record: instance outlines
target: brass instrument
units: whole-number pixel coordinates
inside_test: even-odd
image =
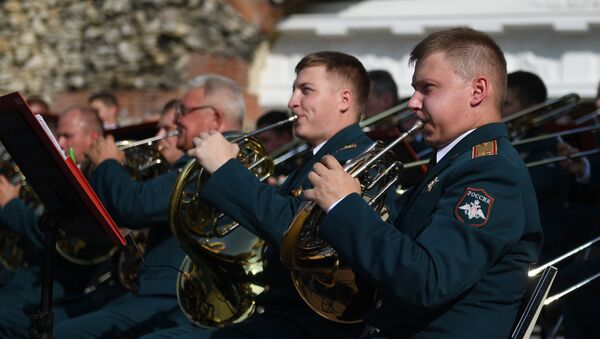
[[[7,269],[12,271],[29,266],[25,257],[25,249],[26,245],[18,233],[6,227],[0,227],[0,263]],[[0,173],[6,177],[9,181],[14,182],[15,180],[23,181],[24,179],[16,165],[12,163],[10,156],[6,157],[9,154],[5,151],[0,162]],[[20,194],[24,194],[23,189]]]
[[[125,141],[117,142],[117,147],[125,153],[124,166],[133,177],[137,180],[144,180],[155,176],[165,172],[168,168],[162,160],[155,143],[156,141],[178,134],[176,131],[163,136],[154,137],[138,141]],[[58,229],[56,247],[57,251],[62,257],[71,262],[80,265],[94,265],[110,259],[118,250],[117,246],[110,244],[90,241],[68,236],[62,229]],[[137,265],[127,265],[132,262],[139,262],[135,258],[138,252],[133,250],[130,258],[126,255],[127,258],[120,258],[119,263],[119,270],[124,286],[134,289],[137,284]],[[134,231],[141,241],[143,237],[142,231]],[[89,168],[90,172],[94,170]]]
[[[95,265],[109,260],[118,250],[117,246],[109,243],[101,242],[96,242],[75,237],[70,236],[59,226],[56,235],[56,250],[65,260],[78,265]],[[87,178],[93,169],[90,162],[81,166],[81,169],[85,177]],[[36,200],[39,200],[36,195]],[[28,187],[24,185],[23,187]]]
[[[405,119],[413,117],[415,113],[408,108],[408,100],[396,106],[390,108],[371,117],[365,119],[359,122],[360,127],[366,132],[370,130],[371,126],[376,124],[381,121],[393,116],[393,120],[394,124],[397,124]],[[272,155],[274,164],[276,166],[306,152],[309,148],[307,144],[298,139],[296,139],[274,151]]]
[[[579,107],[580,97],[576,94],[568,94],[559,98],[551,99],[539,104],[513,114],[502,119],[502,122],[506,123],[508,127],[512,138],[519,138],[524,136],[531,130],[569,114]]]
[[[157,141],[177,135],[178,131],[174,130],[164,135],[149,138],[138,141],[133,141],[127,140],[116,142],[118,149],[124,152],[125,156],[123,165],[136,180],[143,180],[154,177],[167,171],[169,166],[162,158],[159,151],[159,147]]]
[[[284,235],[280,254],[282,262],[291,270],[292,279],[298,292],[311,308],[320,315],[330,320],[342,323],[356,323],[361,322],[364,314],[370,306],[374,306],[377,290],[354,272],[337,254],[335,250],[318,236],[318,229],[325,214],[314,201],[304,202]],[[404,166],[398,161],[394,161],[394,155],[390,152],[396,145],[423,126],[423,122],[418,120],[409,130],[385,147],[376,142],[365,152],[344,166],[345,171],[360,180],[362,196],[375,211],[385,220],[390,216],[381,199],[389,188],[393,187]]]
[[[576,134],[578,133],[593,132],[600,129],[600,125],[592,125],[590,126],[580,127],[568,130],[540,135],[528,138],[521,139],[510,142],[514,146],[518,146],[534,142],[546,140],[554,138],[560,138],[564,136]],[[600,149],[596,148],[591,150],[581,151],[568,156],[557,156],[527,163],[527,167],[533,167],[569,159],[591,155],[598,153],[600,153]],[[404,165],[404,169],[408,169],[428,164],[429,158],[417,161],[408,163]]]
[[[413,117],[416,114],[408,108],[408,99],[401,103],[382,112],[376,114],[368,118],[361,120],[359,124],[363,129],[363,131],[368,132],[373,130],[373,126],[380,122],[384,121],[386,119],[391,118],[391,124],[395,126],[406,119]]]
[[[27,267],[28,264],[25,258],[25,254],[23,242],[20,236],[15,232],[9,229],[2,227],[0,230],[0,262],[7,270],[14,271],[18,269]]]
[[[530,270],[528,274],[531,277],[536,275],[543,271],[546,267],[554,266],[559,263],[572,256],[584,250],[588,249],[594,244],[600,240],[600,236],[599,236],[583,244],[578,246],[562,255],[540,266]],[[599,272],[553,295],[548,297],[543,305],[547,305],[559,299],[565,295],[585,285],[595,279],[600,277],[600,270]]]
[[[264,241],[242,227],[236,222],[223,218],[224,214],[203,202],[199,195],[210,175],[193,158],[183,169],[177,180],[170,199],[169,216],[172,232],[187,254],[180,268],[177,284],[177,293],[179,304],[184,314],[195,324],[201,327],[218,327],[230,323],[242,321],[253,313],[255,297],[264,290],[264,286],[257,278],[263,270],[263,261]],[[263,146],[255,136],[267,130],[295,121],[298,117],[294,115],[288,119],[265,127],[247,134],[229,136],[229,141],[240,144],[240,150],[237,159],[262,181],[271,176],[274,170],[273,160],[266,154]]]
[[[549,261],[548,262],[528,271],[528,277],[533,277],[545,272],[549,269],[554,269],[555,273],[556,271],[555,265],[571,257],[576,254],[586,250],[583,256],[583,260],[587,260],[591,246],[600,240],[600,235],[591,240]],[[546,306],[558,300],[564,296],[586,285],[596,279],[600,277],[600,270],[594,274],[592,274],[581,280],[549,296],[543,300],[543,306]],[[561,315],[553,326],[549,332],[549,338],[554,338],[561,326],[564,317]]]
[[[132,291],[137,291],[139,287],[139,267],[143,262],[143,257],[146,252],[147,241],[149,232],[148,228],[143,230],[131,230],[127,242],[127,246],[122,250],[118,260],[118,270],[119,280],[124,287]]]
[[[178,131],[174,130],[169,132],[164,135],[160,135],[137,141],[124,140],[116,143],[119,150],[124,152],[125,155],[123,165],[135,180],[142,181],[153,178],[168,171],[169,166],[164,160],[161,155],[157,141],[178,135]],[[122,250],[118,260],[118,269],[119,279],[123,286],[132,291],[137,291],[139,286],[139,265],[143,262],[142,257],[145,253],[148,235],[148,229],[142,230],[131,230],[129,236],[132,241]]]
[[[114,245],[103,243],[98,243],[87,241],[77,238],[68,237],[63,230],[59,228],[57,235],[56,249],[59,254],[68,261],[81,265],[91,265],[105,261],[112,256],[117,249]],[[24,260],[25,253],[24,248],[28,246],[16,232],[6,229],[2,229],[0,244],[2,248],[0,259],[4,266],[12,270],[24,267],[28,265]],[[21,189],[19,193],[19,198],[32,208],[40,213],[43,208],[41,201],[31,186],[28,184],[26,179],[15,164],[3,163],[1,173],[14,184],[17,183],[21,185]]]

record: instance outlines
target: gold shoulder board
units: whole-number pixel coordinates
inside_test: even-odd
[[[492,141],[490,141],[479,144],[472,147],[472,159],[479,157],[485,156],[496,155],[498,154],[497,143],[496,139]]]

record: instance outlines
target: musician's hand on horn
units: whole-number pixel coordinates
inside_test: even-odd
[[[188,155],[197,159],[200,165],[210,173],[212,173],[217,170],[229,160],[237,158],[239,151],[239,146],[226,140],[221,133],[212,131],[209,133],[201,133],[199,137],[195,137],[193,141],[195,148],[188,150]]]
[[[116,160],[120,163],[122,163],[125,157],[123,151],[120,151],[117,146],[112,135],[109,135],[105,137],[100,137],[93,143],[89,149],[86,154],[87,156],[93,164],[97,165],[108,159],[112,159]],[[77,161],[81,161],[84,159],[77,159]]]
[[[340,164],[332,155],[326,155],[321,161],[313,166],[313,171],[307,176],[314,187],[304,192],[305,199],[316,202],[323,210],[327,211],[335,204],[351,193],[360,193],[360,182],[344,171],[343,167]]]

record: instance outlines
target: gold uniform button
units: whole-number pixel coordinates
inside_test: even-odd
[[[264,314],[265,310],[264,306],[257,306],[256,311],[259,314]]]
[[[303,188],[301,187],[294,189],[291,191],[292,196],[295,197],[299,197],[303,192]]]

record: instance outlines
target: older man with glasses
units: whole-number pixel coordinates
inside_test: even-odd
[[[144,266],[139,269],[139,288],[115,300],[101,309],[58,324],[55,333],[57,338],[137,337],[148,332],[189,323],[179,308],[176,296],[176,281],[179,267],[185,255],[170,232],[168,217],[169,198],[178,175],[178,170],[189,160],[183,155],[168,172],[143,182],[135,181],[121,165],[122,154],[117,148],[112,137],[99,139],[89,152],[89,157],[97,166],[90,179],[91,184],[111,215],[120,226],[135,229],[149,229]],[[176,145],[182,151],[193,147],[192,138],[210,130],[223,131],[240,130],[245,112],[243,96],[237,84],[229,79],[214,75],[206,75],[194,79],[176,111],[173,121],[179,131]]]

